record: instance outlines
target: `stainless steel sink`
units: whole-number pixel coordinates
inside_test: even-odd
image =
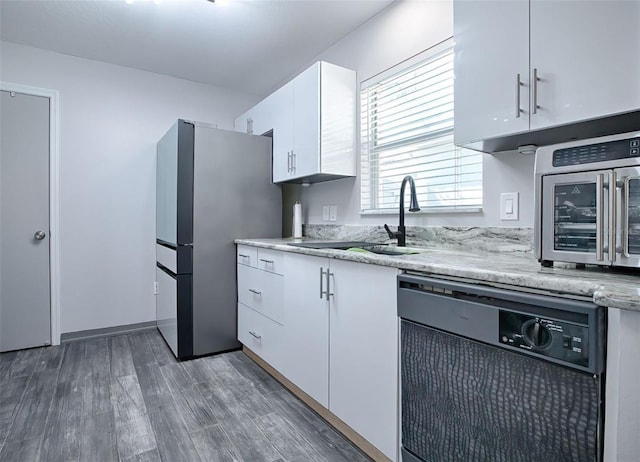
[[[376,245],[369,247],[363,247],[361,251],[369,252],[377,254],[393,256],[398,256],[418,254],[422,252],[413,248],[392,246],[380,245]],[[357,252],[359,248],[349,249]]]
[[[296,247],[316,249],[333,249],[344,250],[352,248],[362,248],[367,247],[378,246],[381,244],[372,242],[362,241],[308,241],[310,242],[288,243],[288,245]]]
[[[296,247],[316,249],[324,249],[347,250],[355,252],[370,253],[393,256],[416,254],[421,252],[411,248],[401,247],[393,247],[383,244],[365,241],[308,241],[310,242],[288,243],[288,245]]]

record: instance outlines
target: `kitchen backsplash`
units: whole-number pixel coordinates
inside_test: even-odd
[[[470,248],[481,250],[499,252],[531,252],[533,239],[533,228],[487,227],[460,227],[438,226],[434,227],[418,226],[406,226],[407,246],[431,246],[443,248]],[[347,225],[322,225],[313,224],[304,226],[304,236],[309,238],[327,240],[348,240],[361,241],[366,240],[384,243],[395,243],[395,239],[390,239],[382,226]]]

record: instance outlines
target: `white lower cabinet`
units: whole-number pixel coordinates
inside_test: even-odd
[[[244,246],[239,246],[238,253],[237,275],[238,317],[238,340],[244,345],[256,353],[279,372],[283,372],[283,340],[284,336],[283,319],[283,276],[269,270],[281,267],[281,263],[275,264],[281,256],[280,252],[274,256],[268,252],[260,252],[266,249],[260,249]],[[268,263],[267,268],[260,268],[261,258]]]
[[[237,265],[237,271],[238,279],[237,283],[238,295],[238,301],[243,304],[266,316],[279,323],[283,324],[283,276],[242,265]]]
[[[284,375],[297,386],[325,407],[329,409],[329,304],[325,293],[321,296],[322,286],[326,289],[326,272],[329,266],[329,259],[314,257],[286,252],[284,261],[285,269],[284,294],[284,323],[286,327],[285,342],[287,346],[285,353],[285,368]]]
[[[283,327],[271,319],[241,303],[238,303],[238,339],[241,343],[254,352],[278,371],[283,372]]]
[[[398,325],[396,295],[396,277],[399,271],[393,268],[283,252],[282,257],[282,276],[238,265],[238,336],[240,341],[308,395],[331,412],[377,449],[376,459],[398,460]],[[283,277],[281,313],[277,309],[278,304],[270,301],[268,290],[278,286],[276,277]],[[249,292],[249,288],[266,293],[259,295]]]
[[[397,460],[398,442],[398,324],[396,310],[396,269],[386,267],[287,253],[285,261],[285,376],[304,391],[328,409],[391,460]]]
[[[329,396],[329,410],[350,426],[392,460],[396,460],[398,445],[397,429],[398,399],[398,325],[396,295],[396,269],[388,267],[369,265],[338,260],[331,260],[330,269],[332,275],[331,286],[334,295],[331,299],[330,313]]]

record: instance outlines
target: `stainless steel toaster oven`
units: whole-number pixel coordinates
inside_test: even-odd
[[[535,166],[535,204],[534,251],[537,258],[544,266],[552,266],[554,261],[571,262],[607,266],[640,267],[640,131],[561,144],[539,148],[536,153]]]

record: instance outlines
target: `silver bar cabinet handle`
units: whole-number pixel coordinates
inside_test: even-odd
[[[261,295],[261,291],[260,291],[253,289],[247,289],[251,292],[257,295]]]
[[[520,105],[521,107],[520,90],[521,84],[520,73],[516,74],[516,109],[515,118],[520,118],[521,116],[521,110]]]
[[[532,83],[532,104],[531,113],[536,115],[538,106],[537,100],[538,80],[538,73],[537,68],[533,68]]]
[[[261,340],[261,336],[256,334],[255,332],[251,331],[249,331],[249,334],[253,336],[255,338],[259,340],[260,338]]]
[[[324,271],[322,267],[320,269],[320,299],[322,299],[325,292],[323,290],[323,281]]]
[[[596,217],[596,261],[603,261],[604,259],[603,237],[604,231],[604,212],[603,208],[604,200],[604,175],[599,173],[596,177],[596,208],[597,212]]]
[[[326,300],[329,301],[330,297],[334,297],[334,293],[332,291],[331,293],[330,282],[330,277],[334,276],[334,273],[331,273],[329,269],[328,269],[326,273],[327,290],[326,293]]]

